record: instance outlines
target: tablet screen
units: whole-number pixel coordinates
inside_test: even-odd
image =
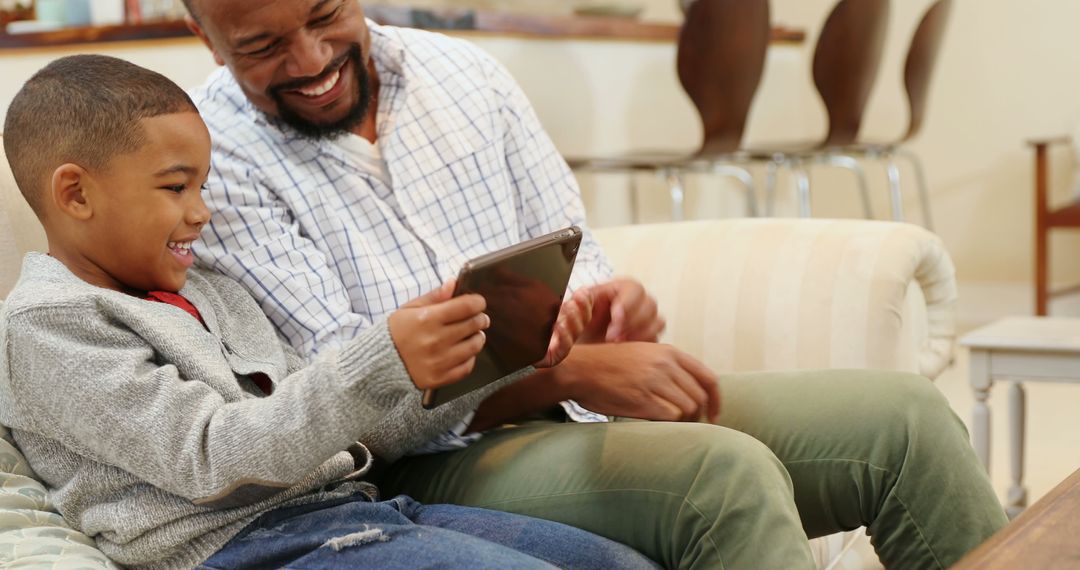
[[[485,298],[491,323],[487,330],[485,346],[477,357],[475,368],[466,378],[454,384],[424,393],[424,406],[431,408],[513,373],[541,360],[545,356],[571,273],[581,238],[580,230],[575,227],[553,233],[471,260],[459,274],[455,295],[470,293],[480,294]]]

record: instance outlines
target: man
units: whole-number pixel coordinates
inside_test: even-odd
[[[598,246],[586,229],[571,287],[591,287],[596,302],[585,345],[578,345],[563,364],[492,395],[456,428],[388,467],[379,482],[384,491],[407,493],[421,499],[503,509],[569,523],[630,545],[668,567],[805,568],[813,564],[805,538],[868,525],[884,563],[898,567],[946,567],[1006,522],[985,475],[978,466],[961,423],[925,378],[884,372],[846,372],[725,376],[723,415],[715,375],[684,352],[655,342],[665,323],[639,282],[614,278]],[[304,355],[330,350],[381,319],[404,301],[454,275],[466,259],[562,227],[585,222],[576,182],[509,73],[472,45],[438,35],[371,24],[355,0],[189,0],[190,26],[224,67],[193,95],[211,130],[216,150],[206,198],[216,215],[197,254],[201,262],[236,277],[252,292],[283,335]],[[603,422],[608,415],[669,422]],[[681,423],[706,416],[721,425]],[[552,422],[553,415],[582,423]]]

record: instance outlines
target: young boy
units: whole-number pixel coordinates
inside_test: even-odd
[[[113,560],[133,568],[413,567],[442,563],[443,567],[651,567],[652,563],[626,547],[571,527],[505,513],[446,505],[422,506],[404,496],[377,503],[374,488],[363,481],[375,458],[391,461],[459,421],[465,411],[513,377],[428,412],[420,408],[420,390],[450,384],[465,376],[484,341],[484,301],[478,295],[450,298],[451,284],[413,301],[342,348],[305,363],[284,347],[254,301],[233,280],[191,268],[191,246],[210,216],[199,194],[210,165],[210,136],[188,96],[165,77],[115,58],[75,55],[55,61],[33,76],[13,99],[4,125],[6,153],[20,189],[46,228],[50,253],[26,255],[20,280],[0,311],[0,423],[6,424],[68,522],[90,535]],[[543,366],[561,361],[588,320],[592,301],[578,295],[565,305]]]

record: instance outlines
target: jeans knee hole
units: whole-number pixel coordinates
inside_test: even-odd
[[[379,542],[388,542],[392,537],[380,528],[370,528],[366,524],[364,530],[329,539],[322,545],[337,552],[350,547],[356,547]]]

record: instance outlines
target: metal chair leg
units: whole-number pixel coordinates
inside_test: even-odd
[[[921,159],[917,155],[910,151],[906,150],[898,150],[897,154],[906,158],[913,167],[915,172],[919,195],[922,211],[924,226],[928,230],[933,231],[933,224],[929,192],[927,181]]]
[[[629,179],[629,188],[630,192],[629,197],[629,204],[631,220],[632,225],[640,222],[640,206],[639,201],[637,180],[635,172],[632,171],[628,173]]]
[[[889,184],[892,214],[892,220],[900,222],[904,221],[903,204],[900,181],[900,171],[891,153],[884,153],[881,158],[885,161],[885,166]]]
[[[808,218],[812,215],[811,207],[810,184],[809,174],[803,161],[799,159],[789,161],[793,175],[795,180],[799,211],[799,217]]]
[[[855,177],[862,200],[864,212],[864,216],[868,219],[874,219],[869,188],[864,170],[857,160],[853,156],[829,154],[821,156],[820,161],[824,164],[835,167],[846,169],[852,172]]]
[[[662,170],[657,173],[663,177],[668,184],[672,207],[671,217],[673,221],[683,221],[685,217],[684,200],[684,185],[682,173],[676,170]]]
[[[766,163],[765,198],[765,216],[772,217],[775,213],[775,194],[778,171],[780,164],[774,159]]]
[[[754,186],[753,177],[747,169],[729,164],[714,164],[712,170],[713,174],[734,178],[740,182],[744,187],[746,192],[747,208],[748,217],[759,217],[758,206]]]

